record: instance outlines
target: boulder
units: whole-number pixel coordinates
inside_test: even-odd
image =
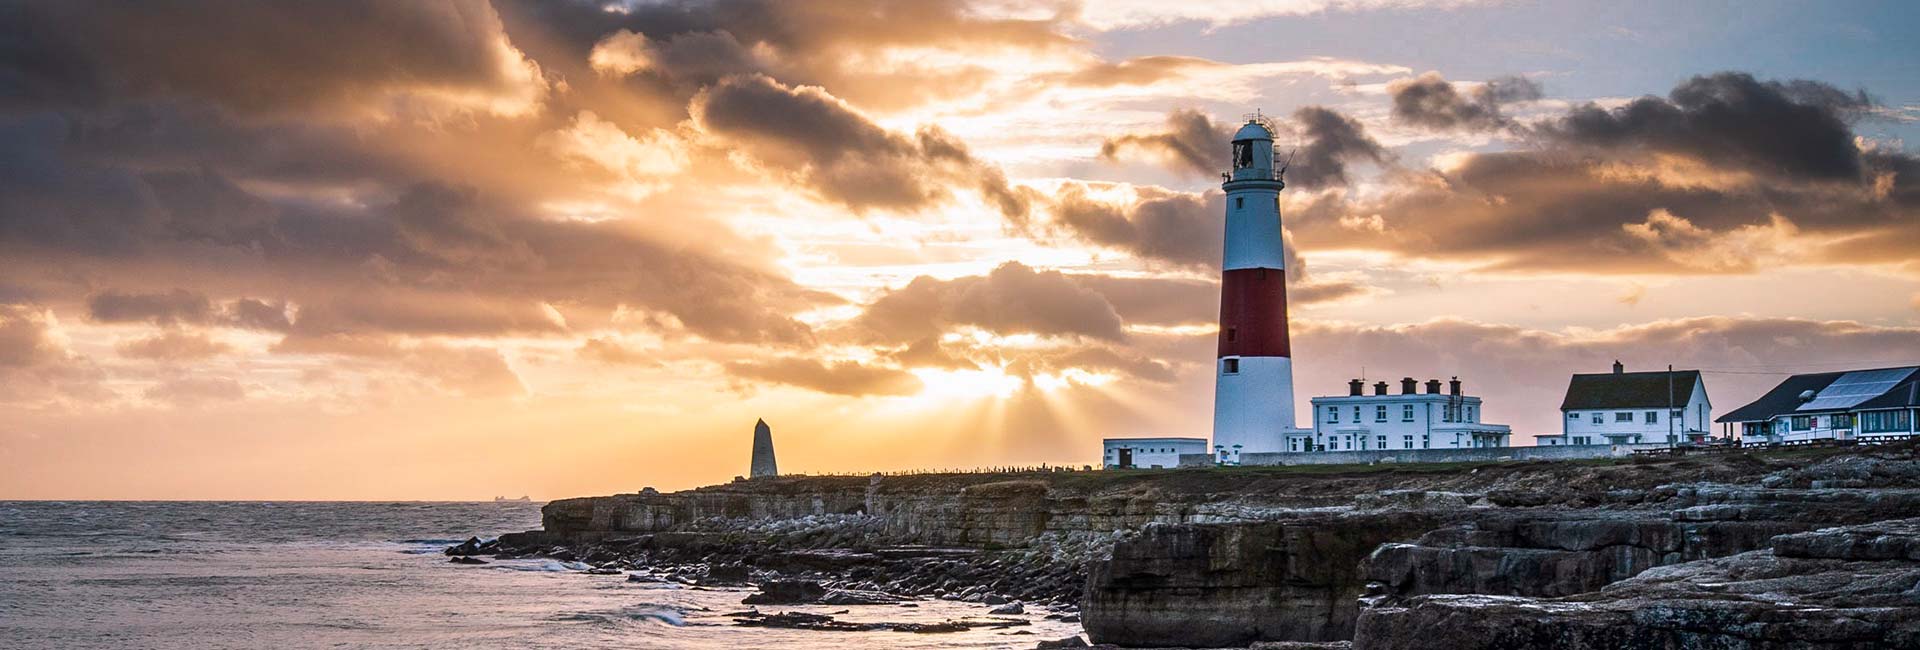
[[[742,604],[805,604],[818,602],[828,592],[819,582],[802,580],[767,581],[761,585],[758,592],[750,595],[742,600]]]
[[[470,565],[479,565],[488,564],[487,561],[468,556],[455,556],[450,559],[450,563]]]
[[[1074,636],[1061,639],[1049,641],[1041,641],[1036,646],[1036,650],[1048,650],[1074,648],[1086,648],[1090,646],[1084,639],[1079,636]]]
[[[1024,614],[1025,610],[1022,603],[1009,603],[990,609],[988,613],[992,615],[1017,615]]]

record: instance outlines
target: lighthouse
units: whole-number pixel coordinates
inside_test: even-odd
[[[1232,170],[1222,175],[1225,194],[1225,235],[1217,357],[1213,437],[1216,462],[1239,465],[1241,453],[1282,452],[1285,436],[1295,428],[1283,241],[1278,196],[1283,187],[1282,169],[1275,167],[1273,133],[1256,114],[1232,138]]]

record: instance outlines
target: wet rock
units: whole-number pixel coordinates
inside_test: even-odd
[[[805,604],[818,602],[828,591],[817,581],[795,580],[782,580],[763,583],[757,593],[748,596],[742,600],[742,604]]]
[[[1049,641],[1041,641],[1035,647],[1036,650],[1048,650],[1072,648],[1085,648],[1090,646],[1081,636],[1074,636],[1061,639]]]
[[[482,553],[481,547],[483,543],[478,537],[472,537],[456,546],[450,547],[444,550],[444,554],[450,556],[470,556]]]
[[[488,564],[488,562],[475,557],[463,556],[455,556],[450,559],[450,563],[470,565],[479,565]]]
[[[869,590],[841,589],[833,589],[827,591],[825,595],[818,598],[816,602],[829,605],[868,605],[891,604],[900,602],[901,598],[887,593]]]
[[[1009,603],[990,609],[988,613],[991,615],[1018,615],[1026,613],[1024,607],[1021,603]]]
[[[699,584],[706,586],[737,586],[745,584],[752,579],[751,568],[743,564],[737,563],[709,564],[706,575],[699,580]]]
[[[1010,602],[1007,598],[998,594],[984,594],[981,599],[981,602],[988,605],[1002,605]]]

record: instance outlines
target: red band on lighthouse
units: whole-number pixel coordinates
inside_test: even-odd
[[[1285,272],[1280,269],[1255,268],[1230,270],[1223,272],[1218,357],[1240,356],[1257,357],[1290,357]]]

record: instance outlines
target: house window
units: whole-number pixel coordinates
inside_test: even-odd
[[[1576,420],[1579,418],[1579,414],[1576,412],[1568,412],[1568,420]]]
[[[1403,448],[1410,449],[1414,448],[1413,436],[1409,434],[1403,436]]]
[[[1616,412],[1614,415],[1614,421],[1617,423],[1630,423],[1634,420],[1632,412]]]
[[[1328,407],[1327,410],[1327,423],[1339,423],[1339,411],[1338,407]]]
[[[1222,374],[1237,374],[1239,370],[1239,359],[1235,358],[1222,359]]]
[[[1377,448],[1383,450],[1387,448],[1387,435],[1380,435],[1376,437]]]
[[[1408,404],[1403,406],[1402,413],[1402,422],[1414,422],[1414,405]]]
[[[1469,405],[1466,409],[1466,422],[1476,422],[1475,408]]]
[[[1910,429],[1910,411],[1872,411],[1860,413],[1860,419],[1861,431],[1869,433],[1904,432]]]
[[[1838,429],[1849,429],[1853,427],[1853,419],[1851,415],[1847,414],[1836,414],[1831,417],[1831,428]]]
[[[1353,421],[1356,423],[1360,423],[1362,420],[1361,412],[1361,407],[1357,405],[1353,407]]]
[[[1814,418],[1811,416],[1791,416],[1789,425],[1792,431],[1810,431],[1814,426]]]
[[[1659,413],[1656,411],[1648,411],[1644,413],[1644,423],[1649,424],[1657,424],[1659,421]]]
[[[1596,412],[1591,414],[1590,420],[1591,424],[1600,425],[1604,423],[1603,414],[1598,412]]]
[[[1386,422],[1388,418],[1386,405],[1376,405],[1375,422]]]

